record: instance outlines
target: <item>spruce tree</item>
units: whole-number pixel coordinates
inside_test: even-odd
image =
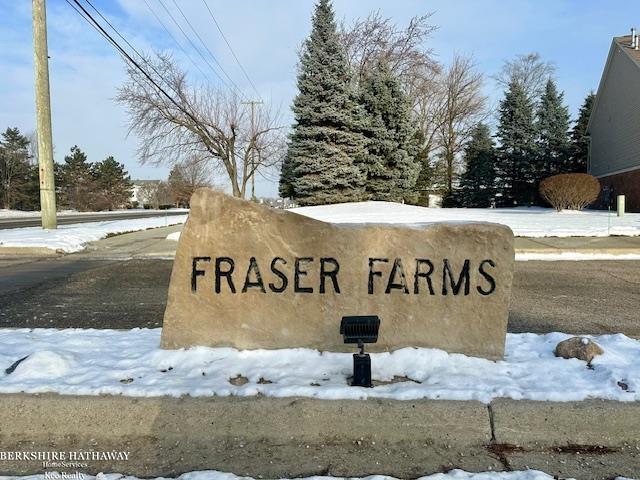
[[[456,194],[459,206],[485,208],[491,206],[494,193],[494,186],[496,171],[496,154],[494,142],[487,125],[480,123],[472,131],[471,138],[465,147],[464,154],[465,170],[461,176],[459,189]]]
[[[92,167],[92,172],[97,190],[98,197],[100,198],[98,208],[111,210],[126,206],[130,200],[133,186],[130,177],[123,164],[118,163],[111,155],[101,162],[95,163]]]
[[[535,201],[536,195],[535,173],[536,147],[536,130],[534,122],[534,109],[531,101],[522,87],[517,81],[511,81],[499,108],[499,122],[496,136],[499,142],[497,168],[497,181],[498,185],[496,202],[501,206],[530,205]]]
[[[60,193],[59,198],[60,202],[63,206],[81,211],[87,211],[95,208],[96,198],[96,184],[94,180],[91,163],[88,162],[86,154],[77,146],[72,146],[70,154],[64,157],[64,163],[57,168],[56,183]]]
[[[367,74],[361,83],[360,100],[368,119],[367,130],[367,153],[361,165],[361,170],[367,174],[365,189],[368,199],[379,200],[400,202],[413,195],[420,166],[415,159],[418,150],[415,140],[415,131],[411,119],[411,107],[399,81],[385,64],[379,64],[377,68]]]
[[[559,93],[553,80],[549,79],[546,84],[545,89],[540,99],[536,114],[536,124],[538,135],[538,159],[535,172],[538,182],[549,176],[567,172],[569,168],[569,140],[568,133],[570,120],[568,109],[563,103],[564,93]]]
[[[28,147],[30,142],[28,138],[20,133],[19,128],[8,128],[2,133],[0,143],[0,207],[9,209],[16,208],[21,208],[23,202],[29,201],[28,188],[30,176],[29,154]]]
[[[292,106],[295,119],[280,183],[280,192],[288,194],[301,205],[310,205],[356,201],[364,199],[364,176],[358,166],[366,151],[366,140],[363,134],[365,118],[352,87],[345,52],[337,33],[333,9],[329,0],[320,0],[315,9],[312,21],[312,32],[302,48],[297,79],[298,93]]]
[[[595,94],[591,91],[585,99],[579,111],[578,118],[570,134],[570,160],[567,172],[587,172],[589,143],[587,128],[595,99]]]

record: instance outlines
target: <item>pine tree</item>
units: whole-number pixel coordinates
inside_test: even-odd
[[[571,131],[570,138],[570,161],[566,172],[587,172],[588,160],[589,140],[587,130],[589,120],[595,99],[595,94],[591,91],[585,99],[580,109],[576,123]]]
[[[536,114],[536,124],[538,135],[538,159],[535,174],[538,182],[549,176],[567,172],[569,168],[569,139],[568,135],[569,125],[569,115],[568,108],[563,105],[563,93],[558,92],[554,81],[550,78],[546,84],[544,92],[540,99]]]
[[[133,186],[130,177],[123,164],[119,163],[112,156],[108,156],[104,161],[93,164],[91,169],[97,191],[97,199],[95,207],[99,209],[106,209],[111,210],[127,206],[131,196]]]
[[[476,207],[485,208],[490,206],[494,195],[495,169],[496,158],[495,145],[487,125],[480,123],[473,130],[470,140],[465,147],[464,154],[465,170],[460,179],[460,186],[456,194],[459,205],[466,207]]]
[[[87,160],[86,154],[80,150],[78,146],[72,146],[70,155],[65,156],[64,160],[64,164],[57,166],[56,177],[56,181],[59,191],[59,198],[61,205],[81,211],[87,211],[93,209],[96,203],[96,185],[92,170],[92,165]]]
[[[312,21],[312,31],[305,43],[301,54],[297,82],[299,92],[292,105],[295,120],[289,141],[283,173],[280,180],[280,192],[290,194],[300,205],[311,205],[362,200],[364,196],[364,176],[358,166],[365,154],[366,140],[362,133],[365,123],[365,118],[352,87],[345,52],[337,34],[334,13],[329,0],[320,0],[316,7]]]
[[[497,203],[501,206],[530,205],[535,201],[536,195],[535,185],[536,133],[533,106],[519,82],[512,81],[509,85],[504,98],[500,103],[499,114],[499,122],[496,136],[499,140],[497,170],[497,177],[499,187],[497,191]]]
[[[367,132],[367,154],[361,164],[361,169],[367,176],[365,188],[368,199],[400,202],[413,195],[420,167],[415,158],[418,150],[415,140],[415,131],[411,119],[411,107],[398,79],[393,75],[387,65],[379,64],[378,68],[367,74],[361,83],[360,100],[368,119]]]
[[[30,141],[27,137],[21,134],[18,128],[7,128],[5,132],[1,134],[2,139],[0,142],[0,205],[4,208],[22,208],[24,203],[33,203],[33,193],[29,191],[29,184],[32,183],[32,175],[30,174],[29,153],[28,149]]]

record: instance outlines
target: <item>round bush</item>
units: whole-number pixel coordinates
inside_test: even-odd
[[[539,190],[542,197],[554,208],[558,211],[565,209],[576,210],[582,210],[597,199],[600,192],[600,184],[597,178],[591,175],[583,173],[571,173],[552,176],[545,179],[540,183]]]

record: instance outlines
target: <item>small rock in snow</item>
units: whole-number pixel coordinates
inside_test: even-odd
[[[575,358],[591,363],[591,362],[595,356],[605,353],[599,345],[587,338],[583,337],[573,337],[566,340],[559,342],[556,347],[554,353],[556,357],[561,357],[566,359]]]
[[[239,374],[235,377],[229,379],[229,381],[232,385],[236,386],[240,386],[244,385],[248,382],[248,378]]]

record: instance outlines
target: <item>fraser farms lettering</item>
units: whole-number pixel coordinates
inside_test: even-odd
[[[287,292],[303,294],[349,294],[348,286],[340,283],[340,262],[334,257],[302,257],[286,258],[277,256],[266,259],[251,257],[243,262],[228,256],[213,257],[207,256],[193,256],[191,260],[191,293],[200,294],[206,291],[216,293],[245,294],[251,292],[281,294]],[[414,258],[410,260],[399,258],[370,257],[363,259],[364,264],[362,281],[369,295],[396,293],[410,295],[474,295],[487,296],[493,294],[496,289],[496,281],[493,273],[497,263],[491,259],[475,261],[467,259],[461,262],[454,262],[447,259],[435,260],[424,258]]]

